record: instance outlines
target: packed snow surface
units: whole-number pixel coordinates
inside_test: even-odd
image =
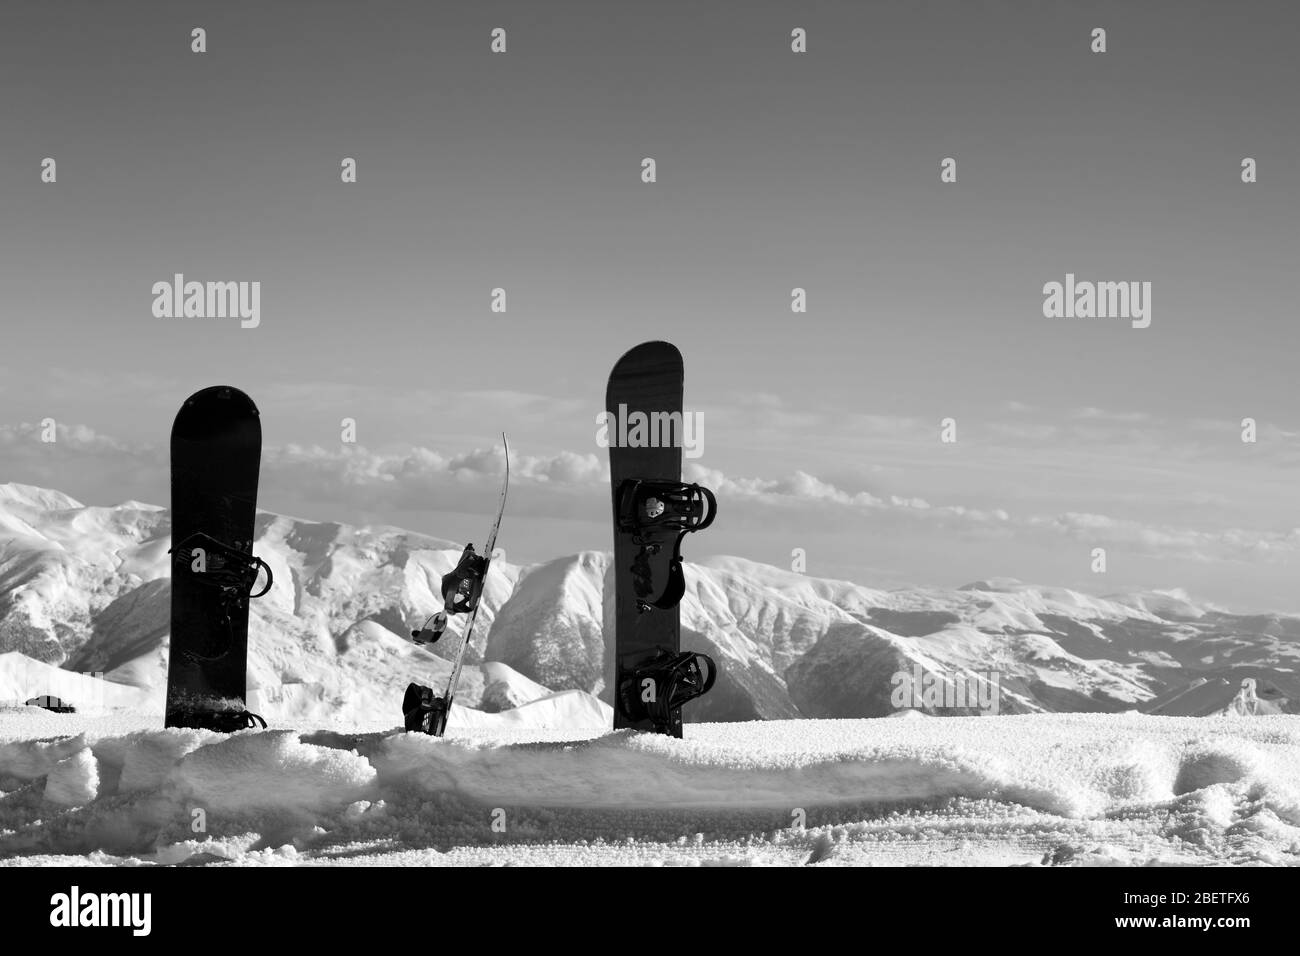
[[[222,735],[201,731],[158,730],[156,717],[59,715],[28,707],[0,712],[0,863],[449,865],[474,863],[571,864],[1026,864],[1031,865],[1300,864],[1300,718],[1288,715],[1202,718],[1088,714],[948,718],[808,720],[686,725],[686,740],[611,731],[603,704],[576,690],[495,714],[461,709],[444,740],[393,730],[357,734],[305,727]]]

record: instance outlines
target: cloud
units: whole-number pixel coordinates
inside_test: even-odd
[[[1156,420],[1147,412],[1114,412],[1090,406],[1076,410],[1073,414],[1073,418],[1124,424],[1133,424],[1154,422]]]
[[[422,447],[396,452],[371,451],[360,445],[341,444],[335,448],[290,444],[263,450],[264,469],[291,469],[312,468],[339,478],[350,484],[365,484],[372,481],[392,482],[417,480],[446,476],[457,480],[472,481],[488,477],[503,477],[505,470],[504,449],[499,446],[474,450],[460,455],[446,456]],[[584,454],[563,451],[551,456],[533,456],[514,453],[511,458],[511,478],[566,484],[602,483],[608,480],[608,467],[592,453]]]
[[[297,497],[317,503],[330,502],[363,508],[369,512],[385,509],[422,509],[459,510],[483,504],[478,490],[485,482],[495,490],[505,472],[504,452],[498,445],[448,457],[423,446],[393,452],[346,444],[330,447],[291,444],[263,449],[262,483],[267,492],[281,499]],[[570,493],[608,487],[608,467],[595,455],[563,451],[553,455],[511,454],[511,484],[525,483]]]
[[[688,460],[684,475],[713,489],[729,511],[758,521],[781,509],[786,524],[816,517],[823,525],[849,533],[880,532],[923,538],[927,533],[1039,544],[1065,540],[1121,549],[1130,554],[1205,562],[1284,563],[1300,552],[1300,529],[1277,531],[1231,528],[1212,530],[1146,522],[1088,510],[1018,516],[1001,507],[979,507],[863,488],[846,488],[806,470],[796,470],[782,477],[732,475]],[[292,444],[264,447],[261,474],[262,501],[273,510],[289,510],[303,502],[330,519],[408,511],[477,511],[492,503],[506,462],[498,445],[449,456],[424,447],[374,449],[343,443],[328,446]],[[82,425],[58,423],[54,442],[43,442],[41,424],[0,425],[0,452],[5,470],[0,479],[36,484],[105,504],[104,487],[118,497],[163,502],[167,501],[167,451],[163,446],[126,443]],[[593,498],[607,495],[608,469],[604,455],[563,450],[549,455],[512,454],[511,479],[524,495],[514,498],[516,508],[538,517],[591,519]]]
[[[1137,521],[1095,514],[1070,512],[1048,517],[1034,517],[1026,520],[1027,527],[1047,530],[1091,546],[1122,547],[1127,553],[1164,558],[1178,558],[1202,562],[1237,561],[1241,562],[1287,560],[1300,550],[1300,528],[1277,532],[1232,528],[1213,531],[1152,525]]]
[[[990,434],[1013,441],[1036,442],[1044,442],[1058,437],[1062,431],[1058,426],[1046,423],[1037,424],[1031,423],[1005,423],[993,422],[985,426]]]
[[[836,507],[864,514],[891,512],[900,512],[927,518],[959,518],[974,523],[1009,521],[1010,515],[1002,509],[984,510],[955,505],[936,506],[922,498],[893,495],[879,496],[866,491],[849,492],[804,471],[797,471],[788,477],[776,479],[728,477],[719,470],[688,463],[684,470],[687,480],[701,483],[712,489],[719,497],[768,505],[791,507],[814,505]]]
[[[126,443],[84,425],[59,423],[54,426],[54,442],[47,442],[48,431],[41,423],[0,424],[0,481],[16,481],[61,491],[78,499],[101,503],[118,503],[127,498],[167,501],[167,453],[165,448],[153,445]],[[111,488],[117,497],[106,502],[103,488]]]
[[[261,408],[274,408],[281,417],[304,414],[315,418],[324,409],[363,419],[385,410],[400,407],[410,416],[426,414],[439,422],[444,431],[449,423],[459,421],[473,422],[486,419],[512,422],[512,429],[523,430],[550,422],[576,418],[594,418],[595,410],[582,401],[507,389],[456,390],[403,383],[384,386],[318,381],[270,384],[259,388],[255,397]]]
[[[0,446],[4,446],[7,452],[17,454],[32,450],[37,446],[44,446],[44,452],[52,455],[60,452],[83,453],[127,453],[130,449],[127,445],[82,424],[66,424],[51,420],[50,428],[44,423],[20,423],[12,425],[0,425]]]

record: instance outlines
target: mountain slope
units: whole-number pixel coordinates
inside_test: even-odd
[[[1300,619],[1275,615],[1232,615],[1172,591],[1098,597],[1004,580],[981,581],[956,590],[914,588],[889,591],[810,577],[736,558],[721,557],[688,564],[681,612],[683,647],[711,654],[722,668],[716,688],[686,711],[688,720],[750,720],[800,716],[861,717],[893,713],[891,679],[900,672],[998,680],[1001,712],[1129,710],[1143,707],[1200,681],[1225,681],[1234,689],[1247,676],[1276,691],[1269,705],[1292,711],[1300,699]],[[391,528],[309,521],[260,512],[255,550],[272,567],[277,584],[266,597],[251,604],[249,686],[269,711],[346,721],[398,720],[402,691],[410,680],[440,686],[465,624],[462,617],[432,650],[410,644],[407,632],[440,606],[439,581],[461,553],[453,542]],[[165,682],[169,608],[169,522],[166,510],[130,501],[113,508],[88,507],[53,490],[0,484],[0,650],[73,671],[102,672],[113,682],[138,688],[156,705]],[[459,694],[464,705],[499,711],[552,692],[578,690],[612,701],[610,555],[585,552],[522,568],[499,559],[492,566]]]

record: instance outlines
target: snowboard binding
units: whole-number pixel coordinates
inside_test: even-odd
[[[443,635],[447,626],[447,614],[443,610],[429,616],[420,628],[411,630],[411,635],[414,642],[421,645],[435,644]],[[429,627],[431,621],[433,626]]]
[[[449,615],[472,612],[477,608],[482,592],[490,556],[477,554],[471,542],[465,548],[455,568],[440,579],[444,608],[428,617],[420,628],[411,630],[411,637],[416,644],[425,645],[436,643],[446,630]]]
[[[620,667],[617,702],[622,715],[631,722],[650,721],[656,732],[680,735],[680,707],[703,695],[713,687],[718,675],[716,663],[706,655],[694,652],[673,653],[662,647],[657,647],[651,654],[627,667]],[[707,673],[701,663],[707,664]]]
[[[203,726],[208,729],[220,732],[231,733],[246,729],[267,729],[267,723],[262,717],[246,710],[240,711],[221,711],[211,716]]]
[[[170,550],[175,565],[182,568],[196,581],[219,590],[221,612],[233,647],[235,613],[246,610],[249,600],[263,597],[273,586],[273,574],[268,564],[262,559],[231,546],[203,532],[194,532]],[[229,653],[227,648],[208,658],[192,650],[185,656],[196,661],[215,661]],[[198,572],[192,567],[198,550],[203,552],[204,569]],[[257,580],[261,572],[265,572],[265,585],[254,593]]]
[[[195,574],[198,581],[219,588],[223,595],[223,602],[228,600],[240,605],[265,595],[272,587],[273,577],[270,567],[264,560],[222,542],[203,532],[196,532],[171,549],[176,562]],[[205,567],[202,572],[192,571],[196,550],[203,550]],[[259,573],[265,571],[266,582],[260,591],[253,592]]]
[[[404,725],[407,732],[419,732],[441,737],[445,731],[449,709],[446,699],[435,696],[432,688],[412,682],[406,690],[403,701]]]
[[[220,733],[231,733],[248,729],[267,729],[267,723],[262,717],[245,709],[226,706],[213,706],[209,703],[201,702],[192,702],[187,706],[177,707],[169,710],[166,716],[166,727],[202,729]]]
[[[441,585],[445,613],[450,615],[471,612],[477,607],[483,589],[485,576],[490,556],[477,554],[471,542],[465,548],[455,568],[441,579]]]
[[[619,486],[617,524],[619,532],[629,534],[639,550],[632,569],[638,610],[644,612],[655,608],[666,610],[677,606],[686,590],[680,550],[684,535],[705,529],[713,522],[717,508],[714,493],[698,484],[663,480],[627,479]],[[668,556],[666,576],[660,588],[655,586],[655,568],[664,564],[664,556]]]

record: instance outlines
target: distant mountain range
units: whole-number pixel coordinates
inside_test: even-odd
[[[891,677],[900,672],[953,675],[998,672],[1001,712],[1150,710],[1163,713],[1215,713],[1226,709],[1244,677],[1253,677],[1269,710],[1300,712],[1300,616],[1230,614],[1192,601],[1178,591],[1096,596],[993,579],[961,588],[884,590],[806,576],[733,557],[687,564],[687,592],[682,604],[683,645],[712,655],[722,668],[717,687],[688,708],[688,721],[891,715]],[[277,582],[268,596],[252,603],[249,683],[264,714],[396,724],[403,689],[410,679],[433,685],[446,677],[455,639],[444,638],[433,654],[405,639],[410,628],[439,606],[438,582],[461,552],[456,543],[388,527],[353,527],[261,512],[254,551],[271,565]],[[170,521],[166,509],[137,502],[90,508],[55,490],[0,484],[0,655],[79,672],[103,672],[124,696],[161,710],[168,642]],[[485,710],[504,710],[559,690],[580,689],[609,702],[612,655],[610,554],[585,551],[526,568],[494,561],[460,689],[463,704]],[[0,692],[52,693],[33,676],[26,691],[0,673]],[[50,672],[27,664],[28,675]]]

